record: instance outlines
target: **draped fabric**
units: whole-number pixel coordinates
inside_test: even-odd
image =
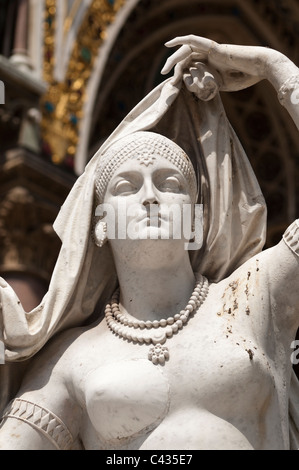
[[[37,353],[53,335],[60,331],[89,322],[96,312],[100,313],[117,285],[117,278],[109,243],[101,248],[96,247],[92,238],[93,217],[95,212],[94,185],[95,170],[101,156],[115,141],[135,132],[149,130],[162,134],[176,142],[189,156],[197,172],[199,181],[199,201],[204,207],[204,240],[202,250],[189,252],[194,271],[199,271],[211,281],[216,282],[226,277],[248,259],[261,251],[264,245],[266,230],[266,207],[260,188],[243,148],[228,121],[218,92],[207,101],[202,100],[187,88],[186,75],[176,73],[157,87],[132,110],[109,137],[87,165],[83,174],[79,177],[61,209],[55,222],[54,227],[62,243],[48,291],[39,306],[30,312],[25,312],[12,289],[8,285],[1,288],[2,320],[3,338],[6,349],[6,364],[0,367],[0,379],[3,384],[1,407],[5,404],[14,392],[16,375],[22,376],[15,371],[16,362],[25,361]]]

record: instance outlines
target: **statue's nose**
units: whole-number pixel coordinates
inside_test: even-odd
[[[144,200],[142,204],[145,206],[151,205],[153,204],[157,205],[159,204],[157,200],[153,198],[149,199]]]
[[[142,200],[142,204],[145,206],[153,204],[159,204],[157,195],[152,183],[150,182],[145,182],[144,187],[143,195]]]

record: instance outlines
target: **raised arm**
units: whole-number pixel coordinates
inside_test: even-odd
[[[293,339],[299,326],[299,291],[298,287],[299,275],[299,219],[297,219],[286,230],[281,241],[275,246],[266,250],[261,253],[262,258],[260,267],[263,272],[263,278],[267,285],[264,287],[265,291],[269,291],[269,296],[273,310],[273,314],[276,318],[279,332],[286,337]]]
[[[167,74],[175,66],[175,72],[181,72],[185,69],[192,67],[196,69],[198,62],[203,62],[209,66],[220,90],[229,92],[244,89],[264,79],[268,80],[274,87],[281,103],[288,111],[297,127],[299,129],[299,69],[293,62],[284,55],[277,51],[266,47],[219,44],[209,39],[191,35],[176,38],[166,43],[167,48],[180,46],[168,59],[162,70],[162,74]],[[280,328],[293,335],[299,324],[299,291],[298,287],[299,271],[299,221],[297,220],[285,233],[282,241],[275,247],[263,253],[262,258],[267,267],[265,281],[274,305]],[[187,88],[189,83],[185,81]]]
[[[167,47],[182,46],[170,56],[161,72],[162,74],[166,74],[175,66],[180,67],[189,61],[201,61],[210,65],[215,72],[215,76],[221,91],[236,91],[250,86],[266,78],[273,86],[277,92],[279,101],[287,109],[298,129],[299,127],[299,69],[293,62],[280,52],[269,48],[257,46],[244,46],[224,44],[219,44],[209,39],[192,35],[176,38],[166,43]]]

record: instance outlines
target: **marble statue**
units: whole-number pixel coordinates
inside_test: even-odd
[[[222,449],[247,450],[294,449],[299,447],[299,388],[290,357],[299,321],[299,221],[295,221],[286,231],[278,245],[265,251],[266,206],[258,183],[243,149],[227,119],[218,91],[237,91],[267,78],[277,91],[280,102],[299,126],[299,75],[297,67],[283,54],[268,48],[218,44],[206,38],[187,36],[169,41],[168,47],[180,46],[169,58],[162,71],[166,75],[174,66],[174,74],[158,86],[134,108],[101,147],[78,179],[54,223],[62,245],[47,294],[36,309],[26,313],[6,281],[1,279],[2,340],[5,345],[5,363],[0,370],[2,380],[0,449],[46,449],[163,450]],[[183,207],[193,208],[186,230],[182,230]],[[131,231],[135,236],[118,236],[120,224]],[[200,232],[196,249],[185,249]],[[22,383],[13,387],[21,363]],[[197,205],[203,208],[202,218],[194,216]],[[171,205],[178,209],[175,215],[166,209]]]

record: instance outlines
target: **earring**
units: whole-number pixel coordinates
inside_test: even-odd
[[[95,244],[99,247],[101,248],[106,243],[108,239],[107,234],[107,223],[105,222],[98,222],[98,223],[95,228],[95,236],[96,234],[95,240]]]

